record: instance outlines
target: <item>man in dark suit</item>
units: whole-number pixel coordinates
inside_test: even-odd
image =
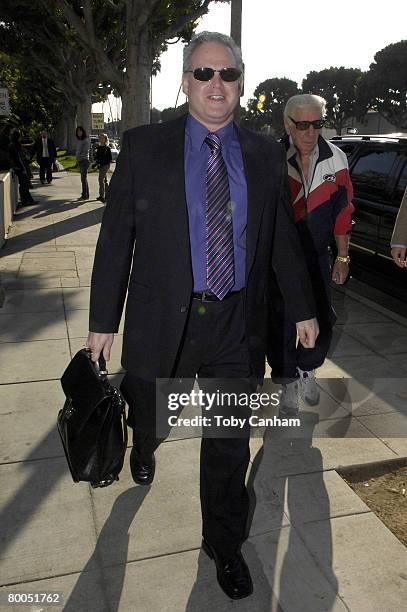
[[[255,388],[255,381],[264,376],[266,347],[267,305],[265,297],[272,266],[304,346],[313,347],[318,331],[311,289],[289,203],[284,149],[273,141],[238,127],[232,121],[242,87],[242,61],[240,49],[225,35],[206,32],[197,35],[185,49],[182,84],[189,101],[189,114],[172,122],[139,127],[126,132],[110,187],[95,257],[92,279],[88,344],[95,361],[101,352],[107,360],[127,293],[122,362],[127,371],[121,387],[129,406],[128,424],[133,428],[133,446],[130,463],[133,479],[140,484],[152,483],[155,468],[154,451],[167,432],[155,431],[162,407],[155,411],[156,379],[171,378],[176,388],[190,390],[196,375],[201,389],[212,391],[225,389],[250,394]],[[245,536],[248,508],[245,474],[249,463],[249,439],[248,412],[236,405],[228,407],[228,416],[244,415],[244,427],[221,436],[204,426],[201,448],[201,501],[203,525],[203,549],[216,562],[218,583],[228,596],[237,600],[252,593],[251,575],[240,551]]]
[[[40,179],[42,184],[45,184],[45,180],[49,185],[52,180],[52,168],[57,156],[56,146],[53,140],[49,136],[47,131],[44,129],[34,143],[31,154],[31,158],[33,158],[35,154],[39,167]]]

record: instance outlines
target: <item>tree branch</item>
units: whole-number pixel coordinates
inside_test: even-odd
[[[203,5],[192,12],[184,15],[179,18],[172,26],[162,33],[159,39],[158,44],[165,42],[166,40],[174,37],[184,28],[186,24],[197,19],[208,12],[208,8],[211,0],[204,0]]]
[[[139,10],[137,19],[136,23],[138,30],[144,27],[152,14],[154,10],[161,0],[151,0],[146,7]]]
[[[55,0],[70,25],[75,28],[81,45],[94,56],[96,65],[97,65],[103,78],[119,86],[123,86],[123,75],[113,64],[105,52],[102,45],[99,40],[95,37],[94,32],[93,16],[91,12],[90,0],[86,0],[84,5],[85,17],[88,16],[88,24],[86,25],[75,12],[70,4],[65,0]],[[90,33],[93,32],[93,39]]]

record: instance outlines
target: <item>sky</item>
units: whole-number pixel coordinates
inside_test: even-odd
[[[371,0],[345,0],[330,2],[323,0],[304,1],[242,0],[242,49],[245,66],[245,94],[241,101],[244,107],[260,82],[272,77],[287,77],[300,84],[308,72],[336,66],[354,67],[367,70],[377,51],[390,44],[407,38],[407,10],[405,0],[387,0],[383,3],[376,3]],[[161,56],[161,73],[152,80],[152,102],[154,107],[161,110],[175,105],[181,77],[183,43],[169,45],[169,50]],[[211,3],[209,13],[201,19],[196,31],[210,30],[230,34],[230,4]],[[111,103],[113,117],[120,116],[120,102],[113,99]],[[111,115],[106,102],[103,108],[106,117]],[[94,105],[93,112],[102,112],[102,105]],[[178,101],[179,106],[186,100],[181,91]]]

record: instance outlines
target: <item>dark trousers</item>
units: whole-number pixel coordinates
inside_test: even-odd
[[[33,199],[30,193],[29,189],[30,181],[27,173],[21,170],[14,170],[18,178],[21,204],[24,205],[33,203]]]
[[[321,256],[307,256],[307,265],[312,283],[317,312],[317,316],[320,332],[314,348],[310,349],[304,348],[300,342],[296,342],[297,337],[296,326],[288,316],[285,305],[277,284],[273,285],[272,305],[269,315],[268,361],[272,369],[272,377],[275,383],[287,382],[298,377],[297,368],[308,371],[318,368],[324,363],[332,338],[333,327],[336,317],[332,307],[331,292],[331,275],[329,257],[328,253]]]
[[[45,179],[49,184],[52,180],[52,160],[48,157],[42,157],[39,162],[40,170],[39,169],[40,178],[41,182],[45,182]]]
[[[212,392],[232,389],[237,393],[251,393],[254,389],[249,360],[244,334],[243,295],[240,293],[221,302],[207,302],[193,301],[182,345],[173,375],[174,385],[171,390],[190,391],[196,375],[200,389],[205,392]],[[200,492],[204,538],[226,559],[233,555],[243,542],[248,513],[248,496],[245,485],[245,478],[250,456],[249,447],[250,428],[246,417],[246,427],[242,430],[233,432],[228,428],[228,437],[213,437],[213,431],[203,431],[200,459]],[[134,429],[134,443],[141,454],[153,452],[170,430],[170,426],[157,437],[155,408],[156,396],[156,382],[142,380],[127,372],[121,386],[123,393],[129,404],[128,424]],[[250,416],[248,408],[235,406],[228,408],[228,414],[241,418]]]

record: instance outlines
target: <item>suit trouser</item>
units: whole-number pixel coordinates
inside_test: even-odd
[[[251,370],[244,332],[243,295],[240,293],[221,302],[202,302],[192,299],[192,306],[177,363],[173,374],[174,386],[171,391],[189,392],[197,374],[200,389],[206,393],[232,389],[237,393],[250,394],[255,388],[255,382],[250,378]],[[244,541],[249,503],[245,482],[245,478],[250,456],[249,445],[250,426],[248,422],[249,408],[233,405],[227,409],[227,414],[246,419],[243,430],[228,430],[227,437],[211,437],[217,433],[203,431],[200,459],[200,492],[204,538],[226,559],[235,553]],[[124,395],[129,404],[128,424],[134,429],[133,441],[141,454],[153,452],[170,431],[170,427],[156,435],[156,416],[155,411],[156,389],[155,382],[142,380],[127,372],[121,386]]]
[[[316,311],[320,332],[314,348],[310,349],[304,348],[300,342],[296,343],[297,337],[296,326],[289,317],[281,293],[276,283],[272,290],[273,294],[272,305],[269,315],[269,325],[268,329],[269,349],[268,360],[271,366],[273,381],[277,383],[287,382],[298,377],[297,367],[307,371],[318,368],[324,363],[332,338],[333,327],[336,317],[332,307],[331,290],[331,278],[329,254],[327,253],[320,256],[307,254],[307,265],[313,289],[316,306]]]
[[[39,169],[40,179],[43,183],[46,179],[49,184],[52,180],[52,160],[48,157],[42,157],[39,162],[40,170]]]

